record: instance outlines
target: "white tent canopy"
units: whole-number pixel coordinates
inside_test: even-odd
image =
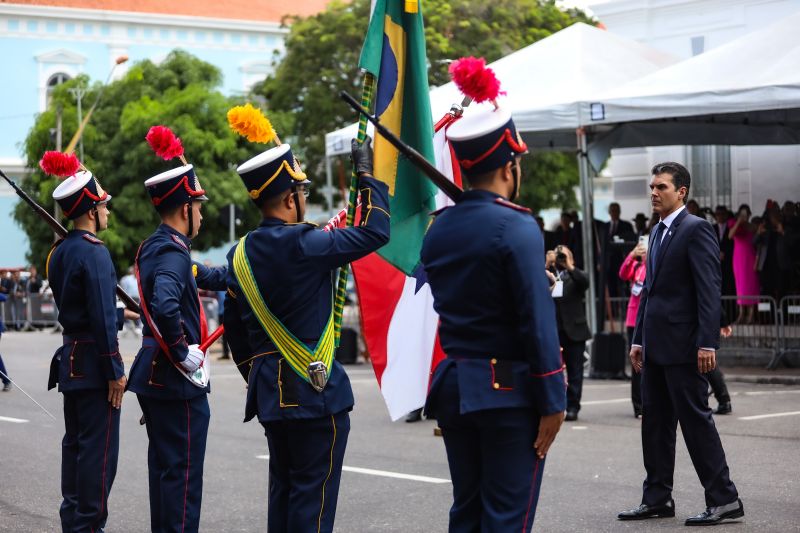
[[[595,168],[599,168],[612,147],[701,144],[750,145],[800,144],[800,39],[797,34],[800,17],[799,13],[716,48],[579,103],[583,124],[596,132],[591,137],[590,157]],[[544,118],[551,111],[542,108],[536,113]],[[593,108],[598,120],[591,120],[590,112]]]
[[[649,74],[675,62],[675,58],[634,41],[582,23],[577,23],[498,60],[489,65],[495,72],[506,95],[499,98],[499,104],[511,110],[516,125],[527,142],[533,146],[575,148],[574,130],[581,123],[579,105],[561,106],[557,104],[585,101],[616,86]],[[432,115],[437,118],[449,110],[451,105],[460,101],[463,97],[452,82],[430,90]],[[326,135],[326,156],[348,153],[350,140],[357,134],[357,123]],[[559,130],[565,134],[563,141],[555,141],[551,130]],[[549,110],[530,115],[524,111],[533,106]],[[548,135],[542,138],[525,133],[548,130]]]

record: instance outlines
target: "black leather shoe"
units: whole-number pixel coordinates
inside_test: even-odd
[[[574,409],[567,409],[565,417],[565,421],[576,421],[578,418],[578,411]]]
[[[719,415],[726,415],[731,413],[732,409],[731,402],[723,402],[719,404],[717,408],[714,412],[714,414]]]
[[[744,517],[744,512],[742,500],[737,498],[737,501],[723,506],[713,507],[708,507],[703,513],[686,519],[685,526],[704,526],[717,524],[726,519],[734,519]]]
[[[422,409],[420,408],[410,412],[407,416],[405,420],[405,422],[410,423],[416,422],[421,420],[422,418]]]
[[[10,382],[3,384],[3,392],[7,392],[11,390],[12,386]]]
[[[675,517],[675,507],[674,500],[670,499],[666,503],[655,506],[650,506],[643,504],[638,507],[618,514],[618,520],[639,520],[653,518],[658,518]]]

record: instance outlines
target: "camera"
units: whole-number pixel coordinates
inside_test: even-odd
[[[556,254],[556,263],[562,265],[566,263],[567,256],[566,255],[563,251],[563,247],[560,245],[555,248]]]

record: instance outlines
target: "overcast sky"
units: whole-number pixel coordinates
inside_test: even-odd
[[[578,7],[582,9],[590,8],[591,5],[595,5],[608,2],[612,0],[559,0],[557,3],[562,5],[566,7]]]

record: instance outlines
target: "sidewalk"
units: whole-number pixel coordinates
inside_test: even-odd
[[[750,367],[738,366],[728,367],[723,365],[721,368],[727,381],[732,382],[767,384],[800,385],[800,368],[789,368],[783,367],[773,370],[769,370],[762,367]]]

